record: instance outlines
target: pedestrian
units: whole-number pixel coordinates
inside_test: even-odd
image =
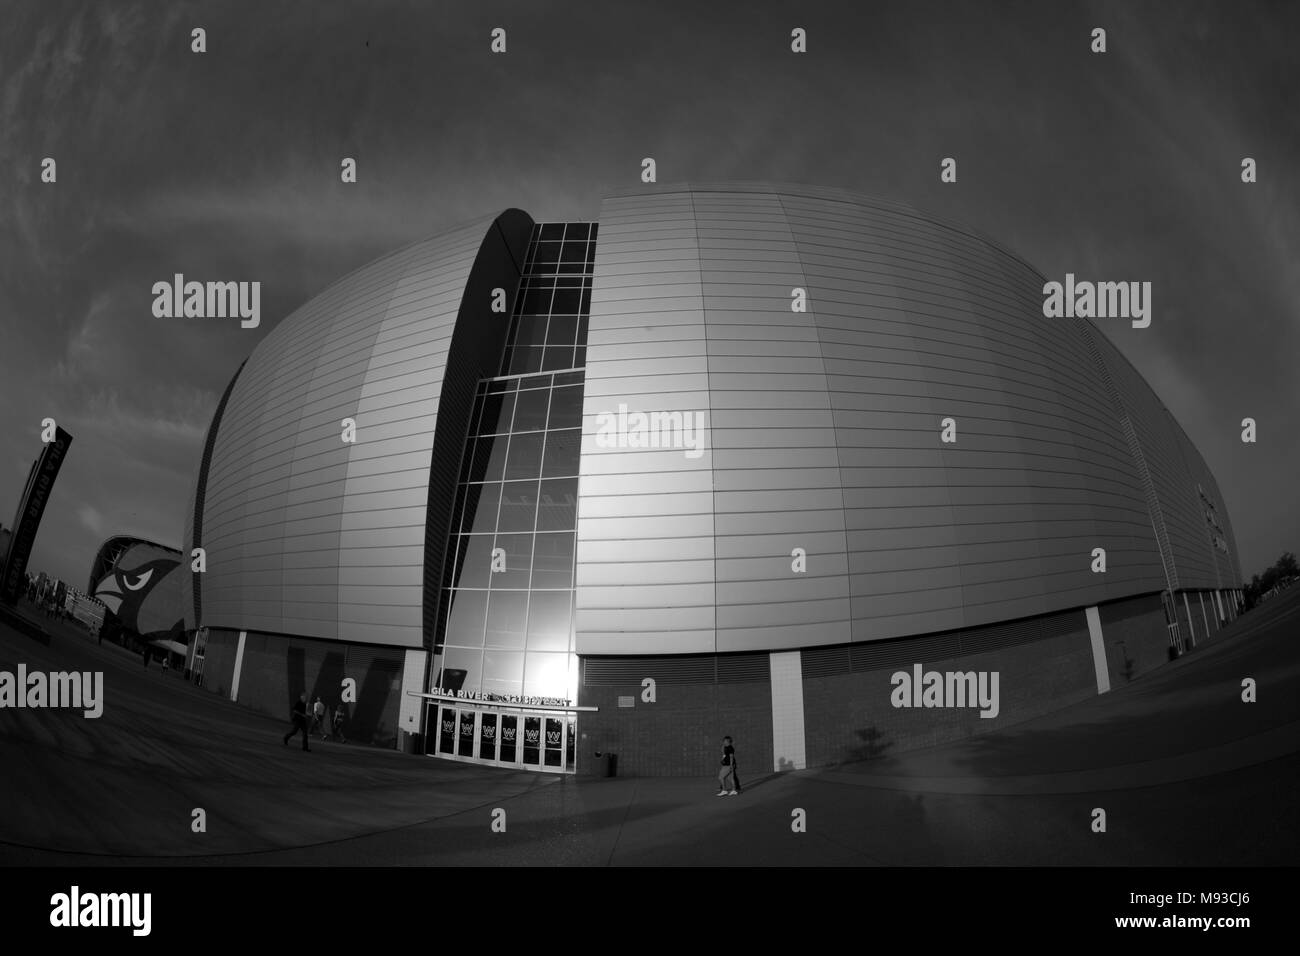
[[[293,729],[283,737],[283,744],[287,747],[288,741],[300,731],[303,735],[302,749],[306,752],[310,752],[306,693],[302,693],[292,708],[291,717],[293,724]]]
[[[346,722],[346,713],[343,702],[341,700],[334,711],[333,720],[333,731],[335,738],[342,742],[347,742],[343,734],[343,729]]]
[[[326,708],[320,697],[316,696],[312,709],[311,734],[322,732],[322,739],[324,739],[323,733]]]
[[[720,769],[718,774],[719,784],[717,796],[732,795],[739,795],[739,786],[736,771],[737,764],[735,751],[731,737],[726,735],[723,739],[723,752]]]
[[[170,652],[164,652],[161,667],[161,671],[164,676],[170,671]]]

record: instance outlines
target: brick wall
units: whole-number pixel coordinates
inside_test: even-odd
[[[717,773],[723,735],[733,736],[741,780],[772,770],[772,715],[770,680],[715,684],[676,684],[658,680],[655,704],[641,702],[641,684],[581,686],[579,704],[597,706],[600,712],[578,716],[578,772],[590,772],[594,751],[617,753],[618,776],[710,776]],[[618,696],[633,696],[635,707],[618,708]]]
[[[911,671],[911,664],[803,680],[808,764],[815,766],[879,757],[998,729],[1069,705],[1096,694],[1096,679],[1085,615],[1079,610],[1068,632],[1043,640],[958,657],[919,660],[925,671],[999,671],[999,711],[997,718],[980,718],[978,708],[896,708],[891,705],[892,675],[898,671]]]
[[[1164,613],[1159,595],[1155,594],[1110,603],[1098,607],[1112,688],[1120,687],[1143,674],[1169,661],[1169,642]]]

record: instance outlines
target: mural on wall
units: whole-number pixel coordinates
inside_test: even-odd
[[[181,575],[175,571],[182,564],[180,551],[138,539],[117,537],[111,539],[102,546],[93,567],[90,584],[90,594],[105,605],[119,627],[145,637],[155,637],[182,633],[184,628],[181,600]]]

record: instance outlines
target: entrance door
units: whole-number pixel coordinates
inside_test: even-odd
[[[439,704],[430,708],[433,735],[428,752],[436,756],[536,771],[565,773],[574,771],[574,742],[576,722],[570,715],[509,712],[500,712]]]

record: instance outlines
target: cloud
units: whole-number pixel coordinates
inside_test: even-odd
[[[104,532],[103,516],[94,508],[87,504],[81,504],[77,509],[77,516],[84,527],[97,537],[104,537]]]

